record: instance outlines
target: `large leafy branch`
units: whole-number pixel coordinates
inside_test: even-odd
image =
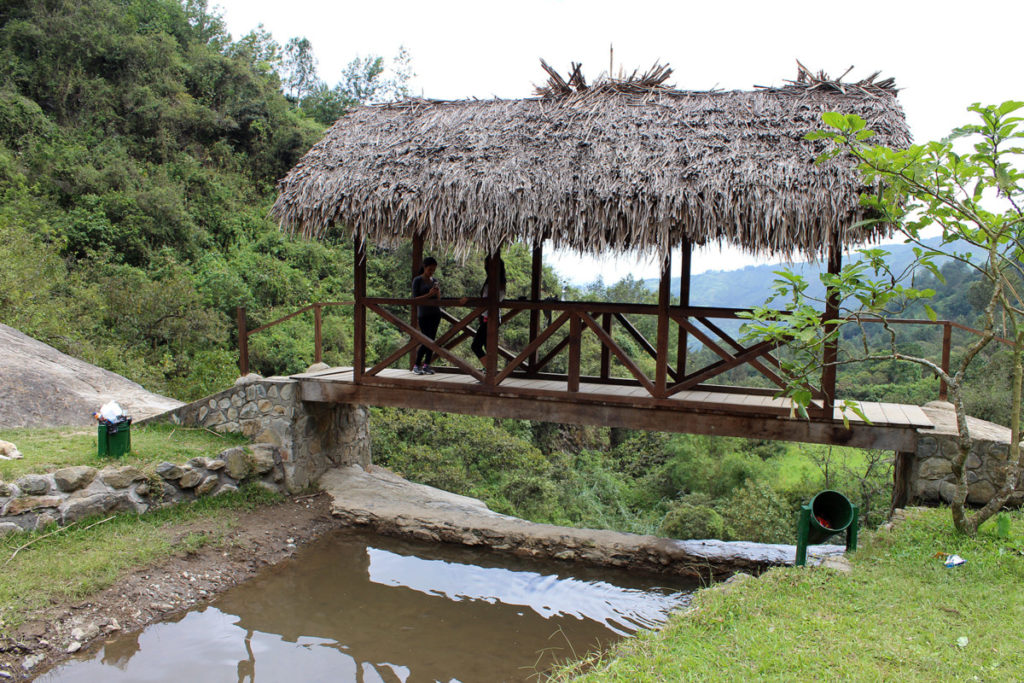
[[[822,117],[828,127],[805,137],[825,143],[819,164],[843,155],[855,159],[867,185],[875,190],[861,196],[870,218],[855,225],[851,229],[878,222],[889,225],[914,246],[915,260],[901,272],[892,271],[881,249],[858,249],[859,258],[836,272],[819,276],[828,294],[840,302],[839,315],[833,319],[822,319],[823,299],[811,297],[806,279],[789,271],[779,271],[771,299],[754,311],[746,328],[747,336],[787,343],[788,353],[783,365],[790,382],[784,392],[793,399],[794,410],[805,416],[812,397],[807,383],[822,367],[823,350],[840,339],[844,329],[853,324],[859,328],[859,348],[842,347],[835,365],[892,360],[920,364],[947,384],[956,414],[960,449],[952,464],[957,483],[952,507],[955,527],[971,534],[1004,504],[1017,483],[1021,467],[1019,444],[1024,333],[1020,317],[1024,312],[1021,284],[1024,279],[1024,221],[1020,139],[1024,138],[1017,113],[1024,103],[1010,101],[997,106],[971,105],[979,121],[956,129],[948,138],[899,150],[869,143],[874,134],[859,116],[828,113]],[[1013,359],[1011,431],[1012,437],[1006,483],[986,505],[969,517],[964,508],[967,492],[964,466],[971,447],[971,438],[962,392],[968,368],[997,336],[998,331],[1010,339]],[[927,302],[935,291],[915,286],[915,276],[925,271],[944,281],[938,263],[945,258],[954,259],[977,271],[988,288],[988,299],[981,316],[981,334],[967,347],[955,368],[948,371],[930,358],[906,352],[892,321],[912,303],[921,300],[929,318],[938,318]],[[887,341],[883,348],[872,346],[866,325],[881,324]],[[934,231],[941,237],[939,247],[928,246],[923,239]],[[842,401],[840,407],[864,417],[854,401]],[[781,303],[786,307],[782,312],[769,306]]]

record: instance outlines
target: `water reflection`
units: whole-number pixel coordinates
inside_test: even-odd
[[[319,540],[288,561],[229,591],[206,607],[109,641],[41,677],[39,681],[240,681],[341,681],[414,683],[420,681],[524,681],[556,660],[580,656],[641,628],[655,627],[689,598],[682,592],[657,587],[659,579],[630,576],[622,572],[575,568],[567,575],[566,565],[534,562],[455,547],[428,546],[371,536],[342,533]]]

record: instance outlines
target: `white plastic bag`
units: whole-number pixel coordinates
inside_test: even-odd
[[[123,410],[116,401],[110,401],[102,406],[99,412],[100,417],[108,423],[115,423],[121,420],[124,416],[124,412]]]

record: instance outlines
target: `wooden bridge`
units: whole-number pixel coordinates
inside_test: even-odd
[[[726,92],[682,92],[645,77],[586,84],[578,69],[567,81],[546,67],[551,80],[536,99],[450,102],[420,99],[385,106],[357,108],[338,121],[283,179],[272,212],[286,230],[311,238],[350,233],[354,244],[354,302],[309,304],[315,321],[316,361],[321,359],[320,319],[326,306],[352,305],[352,361],[341,367],[298,376],[304,400],[397,406],[501,417],[848,445],[913,452],[919,430],[932,426],[917,406],[861,402],[860,415],[836,410],[837,343],[825,344],[820,382],[802,387],[812,398],[806,417],[797,417],[780,389],[788,385],[774,342],[744,342],[732,333],[743,309],[691,306],[689,291],[692,246],[719,243],[754,253],[822,259],[833,276],[840,272],[842,251],[886,237],[892,226],[863,219],[875,217],[859,200],[865,184],[852,159],[814,163],[823,149],[806,134],[821,127],[819,112],[857,113],[876,133],[875,141],[895,147],[908,145],[909,132],[891,86],[863,83],[852,89],[800,79],[784,87]],[[644,252],[662,257],[657,305],[551,300],[561,292],[541,292],[542,245],[597,255]],[[366,290],[367,248],[412,246],[411,278],[419,270],[425,240],[437,252],[485,255],[487,297],[427,301],[369,296]],[[500,252],[514,242],[533,248],[531,283],[524,299],[504,300]],[[417,330],[417,306],[441,306],[449,327],[434,341]],[[413,375],[411,354],[422,343],[446,366],[435,375]],[[463,348],[483,315],[487,324],[484,368]],[[248,373],[247,340],[252,331],[239,311],[240,368]],[[368,329],[389,329],[393,347],[383,351],[366,342]],[[840,318],[839,294],[829,288],[822,321]],[[681,254],[679,299],[670,296],[673,254]],[[944,326],[943,367],[948,367],[950,322],[906,321]]]

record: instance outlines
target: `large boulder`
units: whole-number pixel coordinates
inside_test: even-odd
[[[0,428],[76,425],[94,426],[93,413],[109,400],[116,400],[136,420],[162,413],[181,405],[179,401],[148,392],[140,385],[121,376],[65,354],[6,325],[0,324],[0,390],[5,399],[0,402]]]

